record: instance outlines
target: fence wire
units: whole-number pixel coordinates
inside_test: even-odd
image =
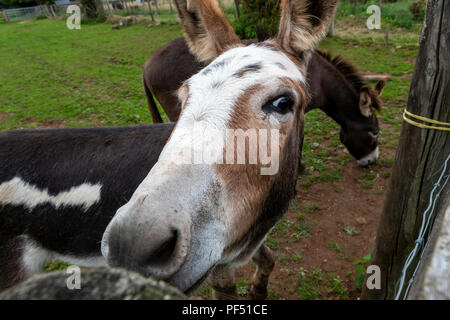
[[[394,293],[395,300],[405,300],[412,285],[423,256],[429,242],[429,230],[434,217],[434,211],[436,203],[439,198],[440,194],[450,179],[450,173],[446,174],[450,158],[450,154],[444,163],[441,173],[430,194],[429,204],[423,214],[421,228],[418,236],[415,241],[415,245],[406,260],[399,279],[397,281]],[[407,273],[414,260],[420,253],[420,256],[416,266],[409,280],[406,280]],[[439,171],[432,175],[435,176]]]

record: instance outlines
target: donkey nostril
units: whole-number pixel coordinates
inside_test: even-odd
[[[179,236],[177,230],[172,230],[168,237],[161,242],[159,246],[154,248],[150,254],[146,259],[146,264],[155,265],[163,264],[168,262],[174,254],[176,249],[176,244],[177,246]]]

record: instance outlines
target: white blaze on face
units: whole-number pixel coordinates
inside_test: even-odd
[[[57,209],[66,206],[81,206],[86,211],[93,205],[99,201],[101,197],[101,185],[97,184],[93,185],[89,183],[84,183],[78,186],[74,186],[67,191],[62,191],[56,195],[50,195],[47,189],[39,189],[38,187],[23,181],[20,177],[16,177],[11,180],[0,184],[0,204],[4,205],[23,206],[32,211],[36,206],[48,203]]]
[[[206,143],[210,155],[215,154],[217,163],[222,163],[222,152],[225,145],[228,125],[238,98],[242,96],[249,88],[259,85],[265,88],[261,95],[252,99],[252,104],[261,107],[267,97],[274,97],[284,92],[279,87],[281,78],[287,78],[304,83],[305,79],[295,63],[290,60],[285,54],[267,47],[251,45],[247,47],[237,47],[224,53],[203,70],[189,79],[186,83],[189,89],[189,94],[182,93],[179,98],[188,100],[170,140],[161,154],[160,159],[166,161],[170,159],[179,163],[199,163],[197,159],[201,149],[200,142]],[[269,124],[273,129],[278,129],[279,123],[284,121],[288,116],[269,117]],[[239,76],[238,73],[249,66],[256,69]],[[262,110],[256,110],[255,114],[264,117]],[[210,164],[215,161],[211,155],[208,159]],[[187,101],[180,101],[184,104]]]

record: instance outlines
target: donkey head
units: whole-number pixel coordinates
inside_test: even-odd
[[[251,254],[264,239],[265,235],[285,210],[291,197],[295,194],[300,138],[303,131],[304,110],[307,100],[305,73],[309,53],[324,35],[338,1],[284,0],[282,6],[282,16],[278,38],[244,48],[214,0],[193,1],[177,0],[176,4],[189,46],[198,59],[210,63],[206,68],[186,81],[177,92],[182,106],[182,113],[158,161],[127,203],[119,209],[105,231],[102,242],[102,252],[111,266],[121,266],[165,280],[185,291],[192,291],[218,264],[226,264]],[[239,151],[233,143],[243,136],[244,151]],[[239,161],[240,156],[246,159],[243,163]]]
[[[352,156],[356,158],[359,165],[364,166],[375,163],[379,156],[378,139],[379,129],[378,120],[374,112],[376,110],[381,110],[381,102],[379,97],[385,85],[385,81],[381,80],[373,89],[370,85],[363,85],[359,90],[359,100],[354,103],[359,103],[359,112],[351,117],[347,120],[347,125],[342,127],[340,134],[340,140],[346,147]]]

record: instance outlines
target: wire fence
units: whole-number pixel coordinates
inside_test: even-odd
[[[105,11],[110,14],[120,13],[124,14],[143,13],[154,13],[159,14],[162,12],[169,12],[175,14],[176,9],[173,0],[102,0],[103,6]],[[54,17],[66,15],[67,6],[75,4],[79,6],[83,12],[82,5],[76,1],[69,1],[62,0],[53,5],[42,5],[30,7],[9,9],[0,10],[0,21],[7,22],[21,21],[33,19],[40,17]],[[219,0],[219,3],[222,8],[234,8],[234,0]]]
[[[426,210],[424,211],[420,231],[418,237],[415,241],[415,245],[406,260],[399,279],[398,280],[395,289],[395,300],[405,300],[414,281],[418,269],[428,244],[431,232],[432,225],[432,221],[434,221],[435,216],[434,211],[436,204],[441,192],[447,184],[450,178],[450,172],[447,172],[447,168],[450,168],[450,154],[444,163],[441,173],[430,194],[429,204]],[[408,271],[410,267],[414,268],[412,274],[409,279],[407,279]],[[417,257],[418,259],[415,266],[413,266],[413,262]]]
[[[80,5],[80,3],[73,1],[71,2],[67,1],[66,4],[44,5],[29,7],[9,9],[5,9],[2,11],[0,11],[0,20],[4,22],[10,22],[27,20],[34,19],[40,17],[53,17],[65,15],[67,10],[68,6],[73,4]]]

